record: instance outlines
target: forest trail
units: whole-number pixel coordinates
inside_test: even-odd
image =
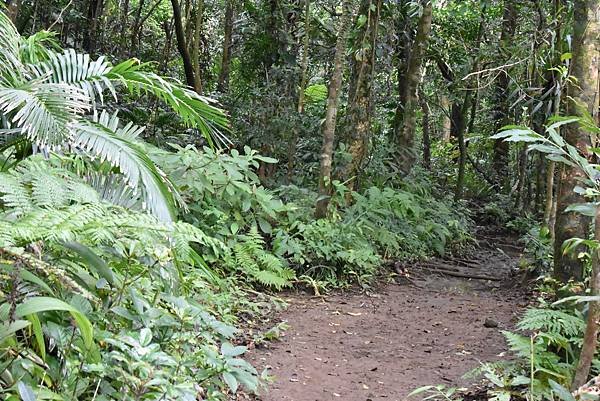
[[[345,293],[322,298],[304,294],[295,294],[285,297],[290,307],[275,318],[288,323],[290,327],[282,338],[252,351],[250,358],[258,369],[268,368],[274,379],[268,390],[257,398],[262,401],[323,401],[334,400],[355,401],[382,400],[399,401],[417,387],[430,384],[460,385],[466,382],[461,376],[479,365],[479,361],[497,360],[507,347],[500,330],[512,328],[526,302],[522,293],[510,287],[510,269],[518,263],[516,248],[510,241],[484,236],[476,255],[466,264],[495,280],[477,280],[438,274],[439,265],[451,271],[463,271],[465,263],[460,260],[433,261],[408,268],[410,281],[400,278],[398,282],[382,285],[371,293]],[[425,272],[423,266],[434,270]]]

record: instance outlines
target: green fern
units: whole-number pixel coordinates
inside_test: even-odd
[[[240,236],[240,242],[235,243],[232,249],[232,254],[226,260],[226,266],[231,269],[242,273],[252,280],[268,287],[272,287],[279,289],[291,285],[292,281],[295,277],[294,271],[284,266],[281,259],[265,250],[265,242],[254,225],[248,234]]]
[[[585,329],[585,322],[578,312],[570,314],[560,310],[532,308],[527,310],[517,326],[521,330],[541,331],[551,335],[556,335],[566,337],[578,337],[582,336]]]

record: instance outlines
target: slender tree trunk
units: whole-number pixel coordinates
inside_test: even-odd
[[[400,164],[405,172],[409,172],[414,162],[416,153],[414,147],[414,142],[416,127],[416,112],[418,104],[417,91],[421,76],[422,65],[426,50],[431,27],[432,17],[432,0],[425,0],[422,14],[417,27],[417,34],[413,43],[406,78],[407,82],[406,87],[405,103],[403,109],[402,125],[396,127],[395,135],[397,139],[401,158]]]
[[[593,116],[598,116],[598,96],[599,82],[598,69],[600,65],[600,45],[598,41],[600,33],[599,12],[600,0],[576,0],[574,4],[574,22],[572,74],[576,79],[577,84],[569,85],[568,115],[582,115],[581,107]],[[565,165],[561,170],[557,199],[557,211],[555,229],[554,275],[558,280],[565,282],[572,278],[580,281],[583,277],[583,262],[576,257],[569,255],[563,255],[561,248],[564,241],[571,238],[587,238],[589,225],[589,218],[577,213],[567,212],[566,208],[572,204],[585,202],[585,198],[574,192],[574,188],[579,184],[579,180],[584,174],[579,169]],[[583,155],[589,156],[589,148],[591,144],[591,136],[577,125],[569,125],[566,130],[566,141],[577,148]],[[575,255],[580,252],[574,251]]]
[[[310,38],[310,0],[305,0],[305,12],[303,50],[301,65],[300,83],[298,97],[297,111],[300,117],[304,113],[305,97],[305,91],[308,80],[308,61]],[[294,127],[288,150],[287,182],[290,184],[295,166],[295,162],[298,138],[298,128]]]
[[[11,21],[16,25],[17,20],[19,13],[21,5],[21,0],[9,0],[6,5],[7,5],[7,14]]]
[[[342,14],[336,44],[334,59],[334,68],[328,90],[328,94],[325,121],[323,125],[323,139],[320,158],[319,193],[319,197],[316,203],[315,218],[322,218],[326,217],[331,189],[332,172],[333,152],[339,100],[339,92],[342,84],[343,66],[343,59],[345,51],[348,26],[351,19],[351,12],[349,6],[349,0],[345,0],[342,6]]]
[[[84,33],[84,39],[83,46],[86,51],[92,55],[96,55],[97,47],[98,27],[103,10],[104,6],[103,0],[89,0],[88,7],[87,15],[88,29]]]
[[[138,36],[138,31],[141,25],[141,15],[145,4],[145,0],[139,0],[138,6],[135,12],[133,22],[131,25],[131,31],[130,44],[129,55],[131,56],[137,52]]]
[[[573,391],[585,384],[589,375],[591,365],[595,355],[598,341],[600,313],[600,301],[591,301],[589,306],[586,329],[584,335],[583,343],[574,379],[571,387]],[[591,295],[596,297],[600,296],[600,260],[599,249],[594,249],[592,255],[592,275],[590,280],[591,286]],[[600,243],[600,208],[597,206],[595,217],[595,241]]]
[[[459,151],[458,169],[457,180],[454,197],[457,200],[462,199],[463,195],[466,166],[466,162],[468,157],[466,148],[465,135],[467,127],[465,119],[465,115],[470,106],[471,101],[472,91],[467,90],[464,96],[464,100],[462,106],[458,105],[453,105],[454,128],[456,133]]]
[[[440,98],[440,104],[443,112],[442,115],[442,140],[445,142],[449,142],[451,137],[452,121],[450,116],[451,110],[450,102],[447,95],[443,94]]]
[[[194,73],[195,83],[194,87],[197,93],[202,93],[203,87],[200,64],[201,33],[202,28],[203,24],[204,6],[204,0],[197,0],[196,10],[196,14],[194,30],[193,47],[193,58],[192,58],[194,69]]]
[[[171,20],[165,20],[163,23],[163,29],[165,33],[165,44],[162,53],[162,59],[160,65],[160,70],[163,74],[167,67],[169,59],[169,56],[171,52],[172,41],[174,26],[172,18]]]
[[[555,162],[547,159],[546,162],[546,172],[545,183],[546,193],[544,213],[544,223],[548,229],[551,235],[552,240],[554,240],[554,221],[556,208],[556,204],[554,194],[554,186],[555,166]]]
[[[195,80],[193,64],[190,56],[186,42],[180,6],[178,0],[171,0],[173,11],[174,24],[178,50],[182,58],[187,86],[197,89],[195,87],[196,80]]]
[[[375,51],[382,0],[362,0],[359,15],[365,15],[367,19],[358,35],[360,54],[353,57],[348,109],[347,114],[346,136],[347,150],[350,155],[350,160],[341,168],[341,177],[348,182],[348,186],[351,191],[357,189],[357,177],[361,169],[367,150],[371,127],[372,101],[371,94],[375,56]]]
[[[124,0],[123,5],[120,10],[121,14],[120,22],[121,26],[120,25],[119,53],[121,56],[125,55],[126,41],[126,36],[128,24],[128,16],[129,10],[130,0]]]
[[[400,23],[397,24],[396,29],[397,43],[395,50],[397,61],[397,79],[398,103],[395,112],[393,123],[393,136],[392,140],[397,142],[396,132],[401,130],[403,125],[404,111],[404,107],[406,103],[407,89],[407,78],[411,49],[413,30],[411,24],[411,19],[409,13],[409,0],[401,0],[397,2]]]
[[[419,101],[421,106],[422,112],[423,147],[423,164],[426,169],[429,170],[431,169],[431,145],[430,122],[430,108],[425,95],[424,91],[420,91],[419,96]]]
[[[544,168],[545,170],[544,155],[541,153],[539,153],[537,158],[536,173],[535,198],[535,210],[537,214],[543,208],[543,197],[545,189],[544,184]]]
[[[509,92],[509,76],[507,71],[503,69],[500,71],[496,80],[495,109],[494,115],[495,125],[495,130],[498,131],[504,126],[509,123],[508,115],[509,111],[509,104],[508,100]],[[499,47],[499,54],[500,60],[505,60],[509,59],[508,49],[512,44],[517,22],[517,11],[513,0],[505,0],[502,28]],[[494,171],[496,184],[500,188],[507,188],[508,184],[508,173],[509,141],[495,140],[494,145],[492,166]]]
[[[227,92],[229,85],[229,79],[231,60],[231,53],[233,29],[233,19],[234,11],[233,2],[236,0],[227,0],[224,24],[224,37],[222,51],[221,69],[219,74],[217,87],[220,92]]]

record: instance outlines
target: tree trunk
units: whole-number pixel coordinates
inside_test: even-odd
[[[186,42],[180,6],[178,0],[171,0],[173,11],[174,24],[178,50],[182,58],[187,86],[197,89],[195,87],[196,80],[195,79],[193,66]]]
[[[445,142],[449,142],[451,137],[452,123],[451,116],[450,118],[451,113],[451,109],[449,100],[447,95],[443,94],[440,99],[440,103],[442,110],[442,140]]]
[[[583,343],[574,379],[571,388],[574,391],[586,383],[589,375],[591,365],[595,355],[597,346],[597,339],[599,332],[600,308],[600,301],[591,301],[589,306],[586,329],[584,335]],[[591,286],[591,295],[596,297],[600,296],[600,262],[599,249],[594,249],[592,255],[592,275],[590,280]],[[595,217],[595,233],[594,238],[596,242],[600,242],[600,208],[597,206]]]
[[[119,50],[119,54],[123,56],[125,55],[126,41],[126,37],[128,22],[128,17],[130,0],[124,0],[124,2],[120,12],[121,12],[120,25],[121,23],[120,29]]]
[[[229,85],[229,80],[231,60],[232,35],[233,33],[233,17],[234,11],[233,2],[236,0],[227,0],[224,24],[224,37],[222,51],[221,69],[219,74],[217,87],[220,92],[227,92]]]
[[[414,162],[415,158],[414,140],[416,128],[416,111],[418,103],[417,95],[417,91],[421,76],[422,65],[426,50],[431,27],[432,17],[432,0],[425,0],[422,14],[417,27],[417,33],[412,48],[406,76],[406,88],[405,103],[403,109],[402,125],[394,127],[396,130],[395,135],[399,147],[401,160],[400,161],[401,168],[406,172],[409,172]]]
[[[401,130],[403,124],[404,112],[404,107],[406,102],[407,88],[407,76],[411,51],[411,44],[413,40],[413,30],[411,24],[411,19],[409,13],[409,1],[405,0],[401,0],[397,2],[398,8],[398,14],[401,15],[400,22],[396,27],[397,44],[395,50],[397,61],[397,79],[398,103],[395,112],[393,123],[393,128],[392,133],[395,136],[397,131]],[[397,137],[393,136],[391,140],[396,141]]]
[[[457,104],[453,104],[453,121],[454,119],[453,127],[457,138],[459,153],[457,181],[454,196],[455,200],[458,200],[462,198],[464,189],[464,184],[467,156],[467,152],[465,138],[466,129],[467,129],[465,118],[465,114],[470,107],[472,92],[473,91],[467,90],[465,94],[462,106]]]
[[[574,22],[572,74],[578,84],[569,85],[568,115],[582,115],[582,107],[593,116],[598,116],[598,91],[599,87],[598,70],[600,66],[598,37],[600,33],[600,26],[598,19],[600,0],[576,0],[574,4]],[[558,280],[565,282],[572,278],[580,281],[583,277],[583,263],[578,258],[563,254],[561,248],[564,241],[572,237],[587,238],[590,219],[577,213],[566,212],[566,208],[572,204],[585,202],[585,198],[574,192],[574,188],[579,184],[579,180],[584,174],[579,169],[565,165],[561,170],[557,199],[557,209],[555,231],[554,275]],[[584,156],[589,156],[589,148],[591,144],[590,135],[578,126],[573,124],[568,126],[566,130],[566,141],[577,148]],[[576,249],[574,255],[579,253]]]
[[[347,144],[347,151],[350,155],[350,159],[341,167],[341,177],[348,182],[349,191],[357,189],[357,177],[361,169],[367,150],[371,127],[371,114],[372,110],[371,93],[374,65],[376,44],[382,0],[362,0],[359,15],[366,15],[366,21],[358,34],[359,42],[359,53],[355,54],[352,60],[352,69],[347,116],[347,121],[345,129],[345,140]]]
[[[163,29],[165,33],[165,43],[162,54],[162,59],[160,64],[160,68],[161,74],[165,72],[168,64],[169,58],[171,52],[171,48],[174,26],[172,18],[171,20],[165,20],[163,23]]]
[[[194,69],[194,76],[195,80],[194,87],[197,93],[201,94],[203,89],[203,85],[201,73],[200,62],[201,34],[201,30],[203,25],[204,5],[204,0],[197,0],[196,10],[196,14],[194,30],[193,47],[193,56],[192,60]]]
[[[555,163],[556,162],[546,159],[546,188],[545,208],[544,215],[544,223],[549,230],[553,239],[554,239],[554,225],[553,218],[554,220],[553,210],[555,210],[554,187]]]
[[[98,30],[99,20],[102,14],[104,6],[103,0],[89,0],[88,7],[87,16],[88,28],[89,29],[85,30],[84,37],[83,46],[86,51],[91,55],[95,55],[97,48],[97,44]]]
[[[131,26],[131,30],[130,47],[129,52],[130,58],[137,51],[138,37],[138,31],[141,25],[141,15],[143,8],[145,4],[145,0],[140,0],[137,7],[132,25]]]
[[[305,91],[308,80],[308,61],[310,38],[310,0],[305,0],[305,13],[303,47],[303,52],[301,64],[301,68],[300,83],[298,97],[297,111],[300,116],[304,113],[305,97]],[[295,166],[295,162],[298,138],[298,127],[294,127],[288,150],[288,158],[287,181],[290,184]]]
[[[495,126],[495,131],[498,132],[501,128],[509,123],[508,115],[509,111],[509,104],[508,100],[509,92],[509,76],[506,70],[501,69],[496,79],[495,108],[494,114]],[[502,27],[499,46],[499,56],[500,60],[505,60],[509,59],[508,49],[512,44],[517,22],[517,12],[515,7],[514,0],[505,0]],[[495,140],[493,150],[493,158],[492,165],[494,172],[496,185],[500,188],[506,188],[508,183],[508,171],[509,141]]]
[[[331,188],[333,153],[339,98],[339,92],[342,84],[343,66],[343,59],[346,47],[346,42],[348,26],[351,19],[351,13],[349,7],[349,0],[345,0],[342,6],[342,13],[335,51],[334,60],[334,68],[328,90],[328,94],[325,121],[323,125],[323,138],[320,159],[319,192],[319,197],[316,203],[315,218],[324,218],[327,213]]]
[[[431,169],[431,145],[430,122],[430,108],[424,93],[423,91],[420,91],[419,96],[419,101],[421,106],[422,112],[423,149],[423,164],[426,169],[429,170]]]
[[[11,21],[16,25],[17,20],[19,13],[19,12],[21,5],[21,0],[9,0],[7,3],[7,14]]]

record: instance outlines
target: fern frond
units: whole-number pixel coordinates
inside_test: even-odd
[[[526,311],[522,319],[518,322],[517,327],[521,330],[543,331],[548,334],[554,335],[558,335],[566,337],[581,337],[585,329],[585,322],[581,316],[574,314],[570,314],[559,310],[547,309],[541,309],[533,308]]]

